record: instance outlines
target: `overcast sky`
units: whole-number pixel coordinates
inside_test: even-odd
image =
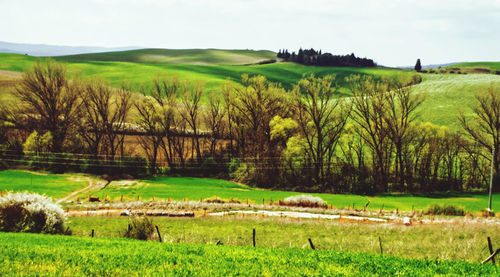
[[[0,0],[0,41],[78,46],[136,46],[162,48],[212,48],[235,49],[265,49],[277,51],[281,48],[296,50],[300,47],[320,49],[336,54],[347,54],[353,52],[358,56],[371,58],[380,64],[392,66],[413,65],[418,57],[424,65],[460,61],[500,61],[500,0],[421,0],[413,1],[385,0],[381,1],[359,0],[212,0],[57,0],[53,1],[27,0]]]

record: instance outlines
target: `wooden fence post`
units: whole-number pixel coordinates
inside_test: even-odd
[[[256,231],[254,227],[253,230],[253,247],[256,247]]]
[[[162,242],[162,238],[158,227],[156,224],[155,227],[159,238],[159,242]]]
[[[91,237],[94,237],[94,229],[92,229],[91,233]]]
[[[500,253],[500,248],[498,249],[485,260],[481,263],[484,264],[493,259],[494,259],[495,256],[499,253]]]
[[[491,239],[490,237],[487,237],[489,251],[491,256],[493,253],[493,249]],[[491,260],[493,265],[494,263],[495,265],[495,260],[493,256]]]
[[[313,250],[315,250],[315,247],[311,239],[309,238],[308,240],[310,245]]]
[[[383,255],[383,250],[381,238],[379,235],[379,242],[380,250],[380,254]]]

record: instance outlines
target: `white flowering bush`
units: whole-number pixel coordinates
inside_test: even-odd
[[[0,231],[9,232],[26,232],[39,233],[62,234],[70,232],[64,229],[64,225],[66,217],[60,205],[53,202],[51,198],[34,193],[25,193],[10,193],[0,197]]]
[[[327,205],[325,201],[322,198],[309,195],[297,195],[295,196],[291,196],[279,201],[279,205],[290,206],[308,207],[315,208],[322,207],[326,207]]]

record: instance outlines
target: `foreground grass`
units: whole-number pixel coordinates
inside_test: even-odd
[[[55,198],[59,198],[79,188],[88,184],[88,182],[83,180],[77,179],[76,176],[72,176],[68,174],[52,174],[40,173],[17,170],[5,170],[0,172],[0,191],[8,191],[17,192],[28,191],[46,195]]]
[[[449,260],[476,262],[482,261],[488,256],[487,237],[491,237],[495,248],[500,247],[500,229],[498,225],[415,225],[410,227],[399,225],[380,224],[342,223],[327,221],[304,220],[248,217],[245,218],[230,216],[228,217],[166,218],[160,217],[152,218],[154,224],[158,226],[161,232],[163,240],[167,242],[182,243],[215,244],[218,240],[227,245],[252,246],[252,229],[256,228],[256,241],[258,246],[277,248],[309,248],[308,238],[311,238],[316,248],[322,250],[330,250],[355,253],[380,254],[378,237],[382,240],[384,254],[407,258]],[[97,237],[121,237],[128,224],[128,217],[76,217],[70,218],[69,225],[75,236],[89,236],[93,228]]]
[[[237,275],[254,276],[268,276],[339,275],[348,276],[403,275],[407,276],[426,275],[462,275],[473,276],[497,274],[497,268],[491,265],[482,265],[475,263],[403,259],[390,256],[379,256],[364,254],[356,254],[328,251],[318,251],[294,249],[282,249],[205,245],[177,244],[150,242],[144,242],[122,239],[98,239],[29,234],[0,233],[0,259],[2,264],[0,275],[64,275],[68,276],[109,275],[176,275],[187,276],[200,275],[233,276]]]

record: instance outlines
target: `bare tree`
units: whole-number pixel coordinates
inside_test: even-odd
[[[333,76],[326,76],[321,78],[317,78],[312,75],[302,79],[295,88],[295,98],[294,103],[295,109],[295,113],[298,119],[300,133],[306,139],[308,150],[305,152],[311,155],[314,172],[312,176],[316,184],[321,185],[323,190],[326,189],[327,178],[331,173],[331,167],[332,159],[335,154],[335,149],[351,111],[351,105],[346,103],[341,99],[334,99],[337,89],[335,85]]]
[[[353,111],[353,119],[357,126],[356,131],[363,139],[369,147],[372,153],[374,172],[374,180],[379,192],[387,192],[388,177],[390,169],[390,155],[392,147],[386,123],[384,119],[387,107],[387,103],[385,95],[389,90],[389,84],[386,82],[378,81],[370,76],[362,76],[356,75],[348,78],[347,80],[353,95],[352,100],[354,106]]]
[[[405,188],[405,166],[405,160],[403,159],[403,155],[411,139],[411,134],[410,130],[411,124],[417,117],[416,109],[421,105],[424,99],[423,94],[416,94],[411,86],[412,82],[408,82],[400,75],[398,79],[391,84],[391,89],[384,94],[386,103],[385,112],[383,116],[387,129],[389,138],[394,144],[396,152],[395,172],[397,180],[400,182],[400,189]]]
[[[192,89],[184,89],[181,93],[182,107],[179,108],[179,113],[183,119],[188,125],[191,129],[193,133],[192,140],[192,146],[196,151],[196,155],[198,164],[201,164],[202,158],[199,135],[199,113],[200,103],[204,90],[204,86],[200,83],[196,83]]]
[[[205,123],[209,130],[211,135],[210,142],[210,155],[213,157],[215,154],[218,139],[223,136],[225,126],[224,125],[225,122],[224,119],[226,113],[220,95],[211,95],[208,108],[208,112],[205,113]]]
[[[495,191],[500,191],[500,182],[498,176],[500,168],[500,159],[499,157],[500,151],[500,91],[498,84],[492,83],[486,91],[479,92],[476,96],[476,105],[471,108],[474,114],[471,121],[462,111],[459,116],[459,120],[464,129],[470,137],[482,146],[486,153],[482,153],[488,159],[492,158],[495,179],[494,186]]]
[[[67,80],[66,70],[64,66],[48,60],[46,63],[36,62],[32,69],[24,73],[22,80],[19,86],[15,91],[15,95],[20,103],[14,107],[10,107],[9,115],[6,119],[18,125],[24,125],[24,121],[30,121],[38,123],[36,128],[41,134],[50,131],[53,137],[53,141],[51,149],[52,152],[61,152],[63,148],[63,144],[69,132],[77,126],[80,119],[80,110],[81,102],[79,98],[79,87],[77,82],[71,82]]]
[[[103,81],[96,81],[86,83],[83,96],[84,107],[87,121],[92,127],[97,129],[93,130],[99,134],[99,141],[105,144],[104,149],[109,158],[113,161],[118,151],[119,147],[123,145],[124,137],[123,132],[116,131],[123,131],[131,105],[131,93],[123,89],[114,89],[108,86]]]

